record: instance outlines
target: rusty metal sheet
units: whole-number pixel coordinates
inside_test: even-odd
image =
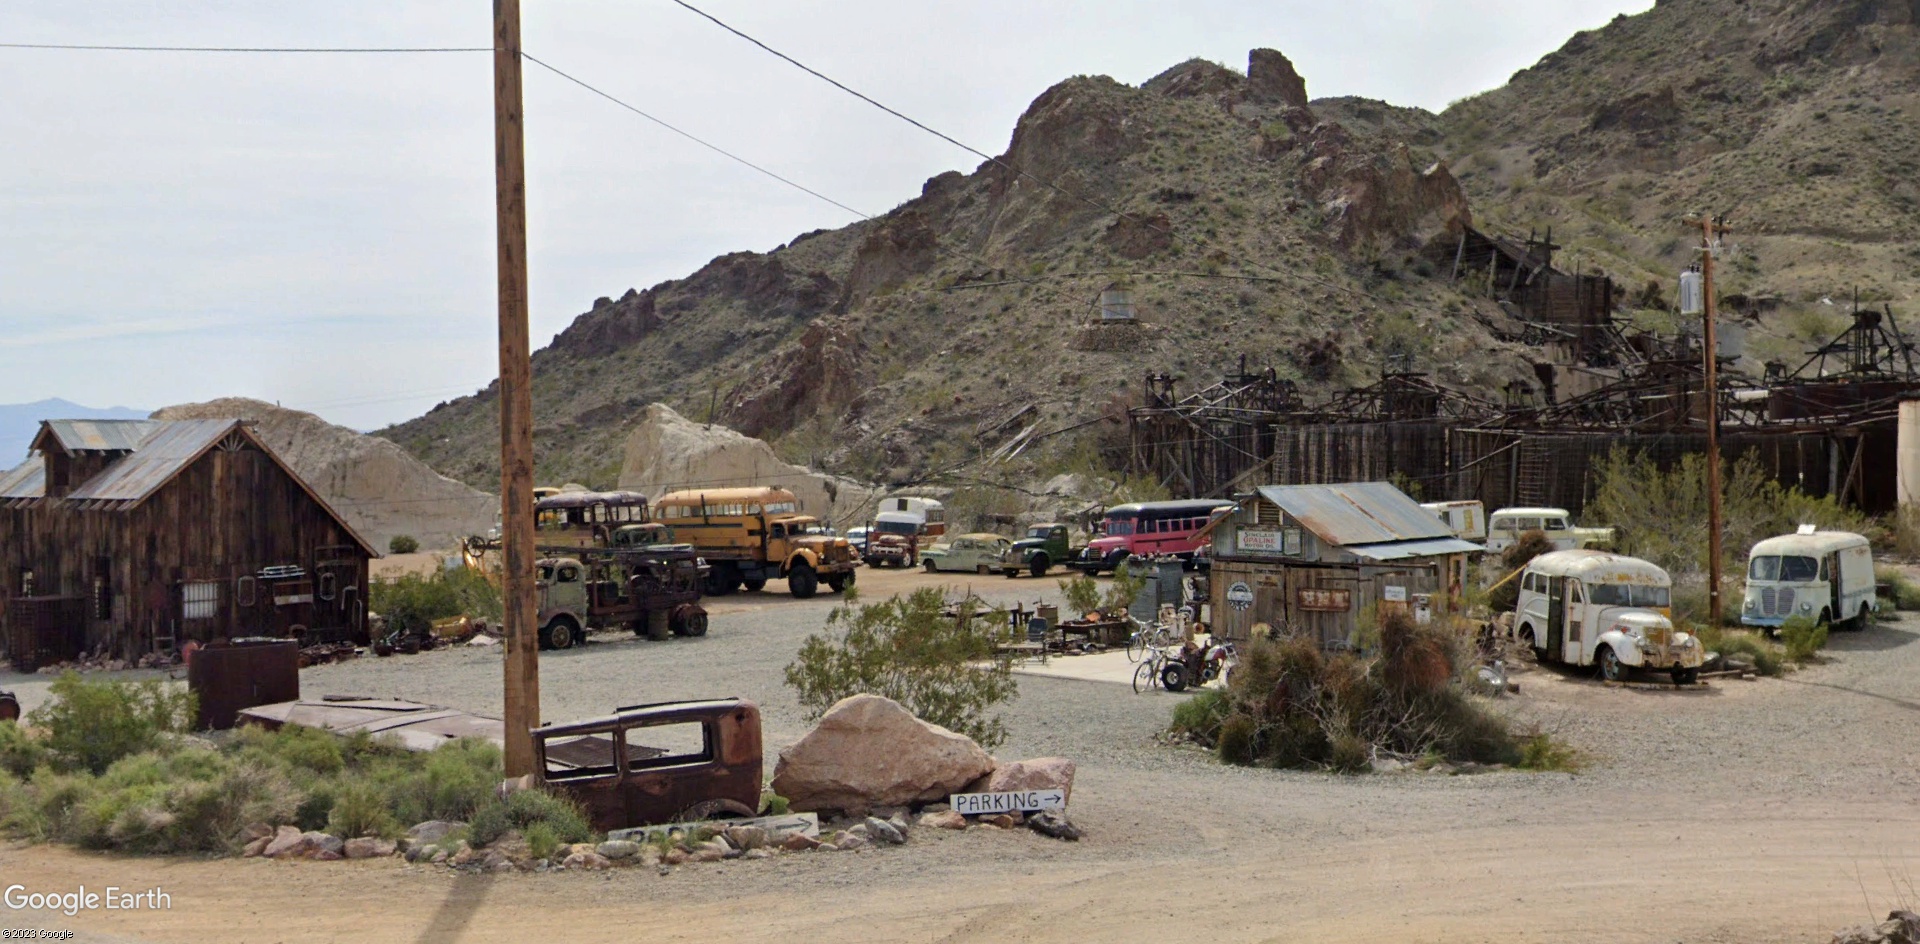
[[[453,709],[401,700],[375,699],[329,699],[318,701],[292,701],[248,708],[239,713],[241,720],[273,729],[291,723],[346,735],[361,731],[393,736],[408,750],[428,751],[458,737],[477,737],[504,744],[504,724],[498,719],[475,715]]]
[[[1383,544],[1346,546],[1346,550],[1355,555],[1378,561],[1385,561],[1457,554],[1478,553],[1484,550],[1482,546],[1457,538],[1444,538],[1385,543]]]
[[[50,434],[66,452],[96,451],[127,452],[138,449],[143,440],[161,424],[157,421],[145,420],[121,420],[66,419],[44,421],[43,434]]]
[[[1324,542],[1342,547],[1416,540],[1453,538],[1451,528],[1388,482],[1315,485],[1262,486],[1257,490],[1261,497],[1283,509]]]
[[[70,493],[66,499],[75,502],[103,502],[137,504],[170,480],[240,424],[240,420],[181,420],[148,425],[156,427],[133,452]]]
[[[44,496],[45,472],[44,460],[39,456],[32,456],[18,466],[0,475],[0,500],[29,499],[38,498]]]

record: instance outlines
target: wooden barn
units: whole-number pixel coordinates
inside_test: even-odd
[[[308,642],[366,639],[368,563],[376,551],[241,420],[175,421],[50,420],[43,422],[26,462],[0,476],[0,594],[7,598],[3,617],[9,656],[19,669],[101,650],[127,660],[187,642],[258,636],[298,637]]]
[[[1481,547],[1457,538],[1444,522],[1387,482],[1329,485],[1263,486],[1242,500],[1234,512],[1212,523],[1213,548],[1210,580],[1210,607],[1215,630],[1238,642],[1249,639],[1264,624],[1262,632],[1302,634],[1328,648],[1352,645],[1361,614],[1399,605],[1417,613],[1423,598],[1430,604],[1459,593],[1464,584],[1466,557]]]

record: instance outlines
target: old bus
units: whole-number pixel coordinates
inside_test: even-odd
[[[1216,516],[1230,512],[1235,506],[1231,501],[1207,499],[1134,503],[1115,506],[1107,510],[1102,527],[1103,533],[1090,541],[1088,546],[1070,566],[1091,576],[1114,569],[1129,556],[1174,555],[1189,561],[1200,544],[1195,535]]]
[[[648,498],[641,493],[629,491],[606,492],[562,492],[539,498],[535,502],[536,544],[545,546],[593,547],[606,546],[612,532],[626,525],[643,523],[648,520]]]
[[[709,565],[707,595],[727,595],[744,586],[748,591],[759,591],[773,578],[785,579],[794,598],[812,597],[822,582],[836,593],[854,584],[857,561],[846,539],[825,533],[817,519],[799,513],[799,503],[791,491],[771,486],[677,491],[656,500],[654,520],[671,528],[677,540],[693,545]]]
[[[1836,531],[1817,531],[1808,526],[1798,533],[1761,540],[1751,550],[1740,622],[1773,631],[1794,615],[1849,628],[1864,628],[1877,604],[1873,561],[1869,541],[1861,535]]]
[[[1675,630],[1671,622],[1670,578],[1662,568],[1643,560],[1599,551],[1583,549],[1550,552],[1534,558],[1521,573],[1515,624],[1517,637],[1541,660],[1585,666],[1597,664],[1604,679],[1619,681],[1633,668],[1670,672],[1677,685],[1695,682],[1704,657],[1703,647],[1691,634]]]

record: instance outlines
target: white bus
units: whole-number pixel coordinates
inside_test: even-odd
[[[1741,624],[1765,628],[1770,634],[1792,616],[1801,615],[1825,624],[1863,630],[1878,606],[1872,554],[1868,539],[1858,534],[1835,531],[1819,531],[1805,525],[1797,534],[1774,537],[1758,542],[1751,548],[1741,616]]]
[[[1597,665],[1605,679],[1618,682],[1633,668],[1670,672],[1677,685],[1694,683],[1704,658],[1703,646],[1690,634],[1675,630],[1671,622],[1671,581],[1665,570],[1645,560],[1585,549],[1549,552],[1536,557],[1522,572],[1515,626],[1519,637],[1542,660],[1578,665]]]

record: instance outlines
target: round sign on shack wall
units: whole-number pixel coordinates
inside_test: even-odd
[[[1246,582],[1234,582],[1225,590],[1225,600],[1234,609],[1243,611],[1249,609],[1255,601],[1255,596],[1251,587]]]

